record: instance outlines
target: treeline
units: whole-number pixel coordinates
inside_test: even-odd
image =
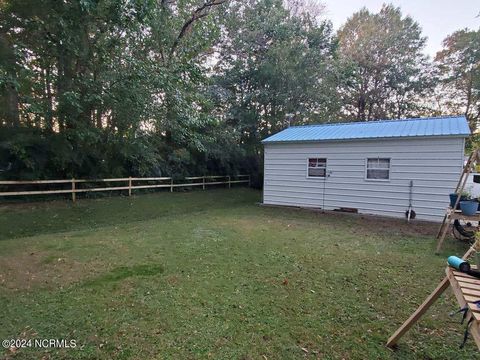
[[[422,35],[420,25],[393,6],[385,5],[378,14],[365,9],[353,14],[338,32],[334,32],[320,5],[306,0],[183,0],[8,0],[0,2],[0,177],[5,179],[90,178],[125,176],[175,176],[211,174],[261,173],[262,138],[291,124],[382,119],[431,115],[466,114],[474,131],[480,118],[480,31],[459,30],[444,40],[444,48],[432,60],[423,54],[426,40]]]

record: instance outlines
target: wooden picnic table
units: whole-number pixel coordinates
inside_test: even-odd
[[[458,271],[450,267],[447,267],[446,272],[447,277],[453,292],[461,308],[465,307],[467,304],[469,309],[465,320],[467,323],[473,317],[472,323],[469,328],[469,331],[480,351],[480,309],[476,302],[480,300],[480,279]]]
[[[480,301],[480,279],[475,277],[458,271],[447,265],[445,278],[439,283],[435,289],[416,310],[395,332],[387,341],[387,346],[392,347],[396,346],[399,340],[423,315],[448,287],[451,287],[454,294],[461,309],[468,305],[468,310],[465,318],[467,325],[472,318],[469,328],[469,332],[474,340],[480,351],[480,309],[475,302]],[[462,258],[466,261],[480,246],[480,240],[478,238]],[[471,265],[471,269],[476,269],[476,266]]]

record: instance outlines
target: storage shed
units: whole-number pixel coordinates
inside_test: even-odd
[[[465,116],[389,120],[300,126],[292,126],[263,140],[264,150],[264,181],[263,204],[318,208],[330,210],[341,209],[394,217],[405,217],[410,201],[418,219],[441,221],[449,202],[449,195],[455,188],[463,168],[465,139],[471,134]]]

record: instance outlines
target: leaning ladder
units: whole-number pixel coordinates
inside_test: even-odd
[[[458,196],[454,205],[453,208],[449,206],[446,210],[442,223],[439,229],[436,237],[438,240],[436,251],[437,255],[441,248],[448,230],[451,224],[452,216],[455,215],[455,211],[460,200],[461,194],[465,187],[468,178],[475,164],[480,161],[480,156],[479,149],[474,149],[470,155],[464,167],[461,175],[456,187],[455,192]]]

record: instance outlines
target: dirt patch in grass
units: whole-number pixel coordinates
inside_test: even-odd
[[[372,233],[380,235],[390,234],[397,236],[435,236],[441,223],[419,220],[412,220],[408,222],[404,219],[375,215],[351,213],[332,211],[325,211],[314,209],[310,209],[290,207],[265,207],[267,208],[284,209],[291,218],[292,210],[298,217],[305,217],[311,219],[311,217],[316,217],[326,223],[330,224],[334,223],[339,225],[343,224],[357,232],[371,235]]]
[[[371,215],[355,215],[354,218],[358,221],[359,225],[357,230],[370,234],[374,232],[382,235],[389,234],[397,236],[435,236],[440,225],[439,223],[414,220],[409,223],[405,220]],[[345,216],[345,214],[332,214],[332,216]]]
[[[85,286],[100,286],[110,283],[120,282],[125,279],[138,276],[153,276],[163,273],[164,269],[162,265],[152,264],[146,264],[130,266],[119,266],[107,271],[105,269],[105,263],[95,260],[88,262],[80,262],[64,256],[59,256],[50,254],[44,251],[37,251],[27,253],[19,254],[13,257],[0,257],[0,285],[11,290],[28,290],[40,288],[61,288],[74,283],[87,279],[81,283]]]
[[[341,232],[347,229],[349,233],[362,237],[370,237],[374,236],[389,237],[435,237],[440,224],[432,222],[414,220],[409,223],[402,219],[363,214],[356,214],[337,212],[294,208],[286,208],[282,211],[286,216],[279,216],[278,209],[282,208],[266,208],[265,221],[259,224],[258,219],[248,217],[227,219],[228,225],[232,226],[240,230],[244,233],[255,233],[262,230],[262,227],[269,229],[273,227],[280,231],[297,231],[310,226],[312,220],[317,220],[319,224],[328,227],[330,231]],[[277,217],[269,217],[269,211],[276,211]]]
[[[66,257],[53,255],[48,252],[42,251],[26,252],[13,256],[0,257],[0,285],[8,289],[15,290],[28,290],[36,288],[60,288],[80,280],[85,277],[96,273],[101,265],[94,261],[86,263],[76,261]]]

